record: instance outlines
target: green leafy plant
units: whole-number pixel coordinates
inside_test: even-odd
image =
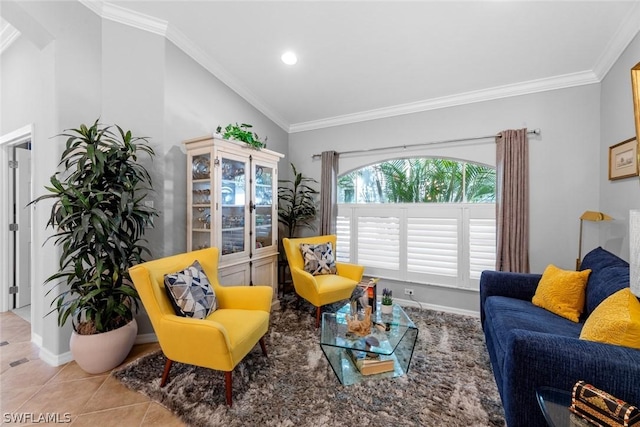
[[[384,288],[382,292],[382,296],[381,303],[383,305],[392,305],[392,292],[389,288]]]
[[[65,170],[50,177],[51,186],[47,186],[48,193],[35,199],[31,204],[48,199],[54,200],[47,227],[51,226],[56,232],[51,237],[62,250],[59,262],[59,271],[48,278],[45,283],[54,282],[67,285],[53,300],[51,313],[57,310],[59,327],[71,317],[75,331],[82,335],[105,332],[118,328],[130,322],[139,305],[138,295],[130,280],[127,268],[143,261],[143,253],[149,254],[143,238],[145,227],[151,226],[153,217],[159,215],[156,210],[144,204],[144,199],[152,184],[150,176],[146,169],[137,162],[138,153],[142,152],[153,158],[154,153],[146,138],[132,136],[130,131],[124,131],[118,126],[101,126],[97,121],[91,126],[82,125],[77,129],[69,129],[59,136],[67,137],[66,146],[59,165]]]
[[[307,177],[296,170],[295,166],[291,163],[292,171],[294,176],[294,180],[278,180],[284,185],[278,187],[278,220],[287,230],[286,236],[290,238],[294,237],[298,227],[305,226],[315,230],[313,223],[317,214],[317,208],[316,197],[319,192],[310,186],[311,183],[318,183],[315,179]]]
[[[223,133],[221,125],[217,127],[216,132],[222,135],[223,139],[231,139],[244,142],[257,149],[266,148],[267,137],[263,142],[255,132],[251,131],[253,125],[247,124],[240,124],[236,123],[234,124],[230,124],[225,127]]]

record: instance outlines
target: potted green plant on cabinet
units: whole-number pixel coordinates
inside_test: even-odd
[[[68,137],[59,165],[65,170],[50,177],[51,186],[46,187],[48,193],[36,198],[33,204],[50,198],[54,201],[47,227],[51,226],[56,232],[50,237],[60,249],[59,270],[44,282],[59,284],[62,291],[53,297],[51,313],[57,310],[59,326],[63,326],[71,317],[73,329],[70,345],[72,354],[79,366],[89,373],[105,372],[120,364],[130,351],[138,331],[134,316],[139,304],[138,295],[129,278],[128,267],[143,261],[143,253],[149,253],[143,235],[158,212],[143,202],[152,184],[149,172],[137,161],[140,152],[153,157],[154,153],[146,138],[134,137],[117,126],[102,126],[97,121],[91,126],[82,125],[77,129],[70,129],[58,136]],[[58,289],[53,287],[48,294]]]

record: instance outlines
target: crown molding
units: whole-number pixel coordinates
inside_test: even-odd
[[[486,89],[399,105],[310,121],[290,124],[277,113],[274,109],[243,85],[215,60],[177,28],[166,21],[147,15],[101,0],[78,0],[84,5],[102,18],[163,36],[244,99],[251,105],[288,133],[294,133],[367,121],[493,100],[596,83],[600,82],[640,30],[640,2],[636,1],[633,8],[618,29],[597,61],[592,71],[586,71]]]
[[[586,71],[508,85],[443,97],[399,105],[312,121],[292,124],[288,133],[294,133],[379,119],[469,104],[517,96],[590,84],[598,83],[600,81],[592,71]]]
[[[183,33],[173,25],[164,20],[140,13],[131,10],[102,0],[78,0],[84,5],[102,18],[116,22],[145,31],[160,35],[170,41],[213,75],[244,99],[251,105],[287,132],[289,131],[289,124],[267,104],[254,94],[237,80],[216,61]]]
[[[631,10],[627,15],[622,23],[617,30],[596,62],[593,71],[600,81],[603,79],[618,59],[640,30],[640,2],[636,1]]]
[[[82,4],[102,18],[106,19],[158,35],[165,36],[167,31],[168,22],[164,20],[128,9],[124,7],[100,0],[78,0]]]
[[[0,33],[0,55],[15,41],[16,41],[21,34],[17,29],[8,24],[7,24]]]

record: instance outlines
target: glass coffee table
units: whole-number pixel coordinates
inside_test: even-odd
[[[320,343],[321,348],[338,379],[344,385],[349,385],[373,378],[389,378],[407,374],[418,334],[418,330],[401,306],[394,304],[392,314],[382,314],[378,303],[377,309],[372,315],[372,322],[385,326],[384,331],[379,330],[374,324],[371,329],[371,333],[365,337],[360,337],[347,332],[346,314],[350,314],[350,305],[347,304],[335,313],[323,313]],[[369,375],[362,375],[360,371],[355,365],[348,352],[354,351],[359,352],[367,352],[384,360],[393,360],[393,371]],[[366,347],[364,342],[366,337],[375,337],[378,343],[374,346]]]

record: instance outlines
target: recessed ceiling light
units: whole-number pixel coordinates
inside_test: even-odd
[[[287,51],[281,56],[281,60],[286,64],[289,65],[293,65],[297,63],[297,56],[291,51]]]

